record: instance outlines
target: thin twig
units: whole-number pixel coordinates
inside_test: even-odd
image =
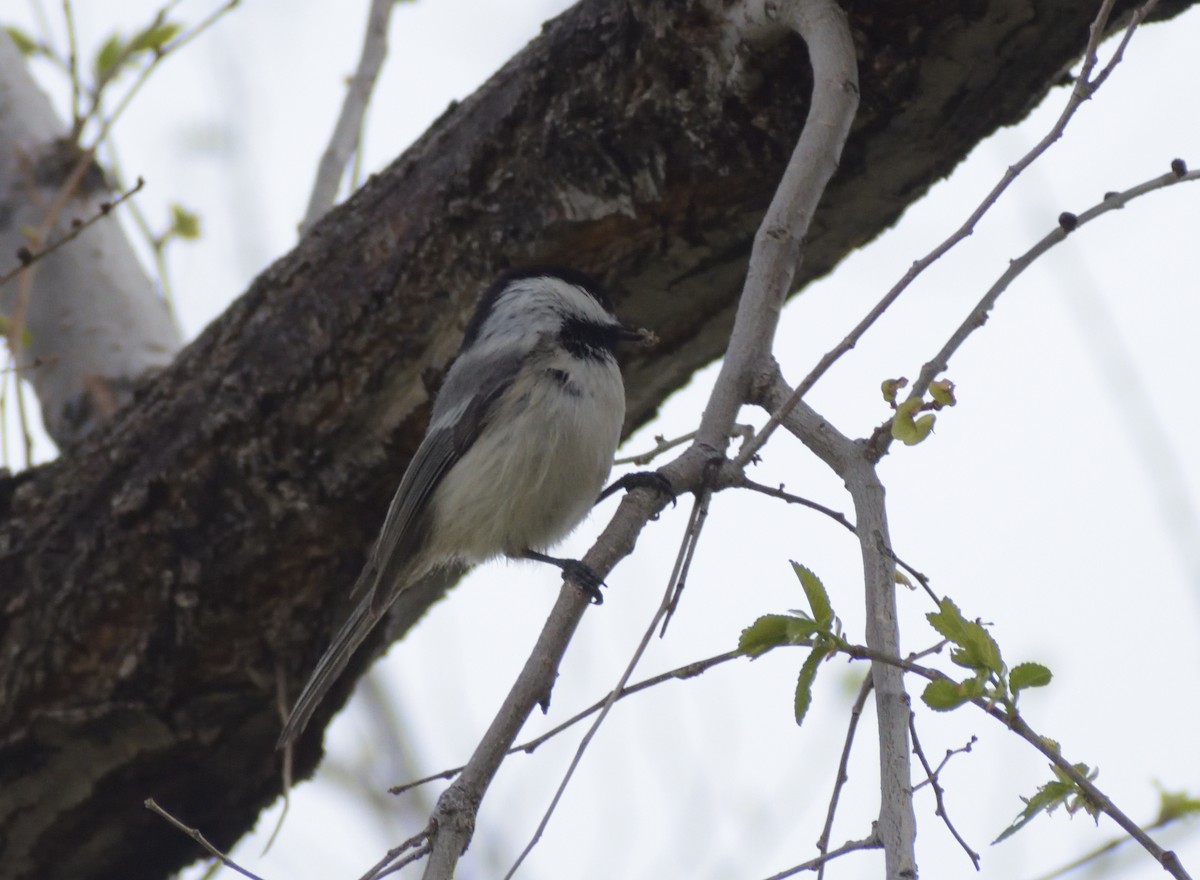
[[[199,830],[186,825],[159,805],[152,797],[144,801],[144,806],[151,811],[163,818],[176,828],[194,840],[227,867],[252,880],[263,880],[259,876],[243,868],[210,843]]]
[[[282,799],[282,808],[277,822],[262,851],[263,857],[269,852],[282,828],[290,807],[290,794],[293,784],[293,743],[289,742],[282,753],[281,777]],[[287,696],[287,676],[281,659],[277,657],[275,665],[275,682],[276,686],[275,701],[281,724],[285,723],[290,713]]]
[[[824,515],[852,533],[856,533],[854,524],[841,512],[806,498],[787,492],[782,484],[778,487],[767,486],[742,475],[736,485],[785,502],[806,507]]]
[[[614,460],[614,465],[621,465],[630,464],[640,466],[649,464],[660,455],[672,449],[694,440],[697,432],[693,431],[672,439],[667,439],[661,435],[655,436],[656,446],[646,452]],[[753,436],[754,428],[750,425],[739,424],[734,426],[731,436],[739,437],[744,441]]]
[[[674,586],[661,619],[659,638],[664,638],[669,624],[677,608],[687,581],[702,532],[708,516],[713,490],[706,482],[704,489],[696,495],[695,517],[689,524],[681,547],[685,552],[683,564],[674,580]]]
[[[428,843],[424,843],[413,852],[398,861],[366,879],[370,880],[396,873],[408,865],[426,856],[430,852],[430,847]]]
[[[853,534],[857,535],[857,529],[843,513],[810,500],[787,492],[782,486],[775,488],[760,484],[742,475],[734,485],[791,503],[807,507],[823,514],[845,528]],[[940,597],[933,591],[928,577],[892,553],[892,559],[915,579],[935,603],[940,603]]]
[[[47,248],[44,243],[57,222],[68,201],[72,197],[94,159],[92,151],[83,151],[57,191],[40,225],[26,236],[33,253]],[[34,271],[23,271],[35,264],[33,260],[26,261],[24,252],[17,255],[22,262],[21,266],[0,277],[0,283],[4,283],[12,277],[19,275],[16,303],[10,321],[8,337],[10,350],[19,355],[22,349],[22,342],[31,293]],[[100,207],[100,214],[107,214],[102,203]]]
[[[924,364],[919,375],[912,385],[908,399],[922,399],[935,377],[948,368],[950,359],[972,334],[986,323],[990,312],[1001,294],[1040,257],[1085,225],[1105,214],[1120,209],[1133,200],[1160,189],[1200,179],[1200,171],[1187,171],[1181,160],[1174,160],[1172,170],[1121,192],[1109,192],[1102,201],[1078,215],[1067,213],[1060,215],[1059,224],[1026,252],[1010,262],[1008,267],[968,314],[936,355]],[[890,421],[877,427],[868,444],[876,461],[885,454],[891,442]]]
[[[1034,880],[1055,880],[1070,872],[1087,865],[1105,856],[1131,841],[1130,836],[1123,836],[1112,839],[1102,846],[1075,859],[1045,874],[1039,876]],[[1179,820],[1180,816],[1174,815],[1165,818],[1161,818],[1143,828],[1147,833],[1162,829]]]
[[[1020,715],[982,698],[971,698],[970,702],[991,717],[1003,724],[1039,751],[1079,789],[1090,803],[1111,818],[1154,858],[1156,862],[1178,880],[1192,880],[1174,852],[1162,848],[1089,779],[1065,759],[1054,743],[1033,730]],[[887,664],[931,681],[954,681],[939,670],[922,666],[910,660],[890,656],[861,645],[844,645],[839,649],[851,657]]]
[[[698,676],[709,669],[745,655],[741,651],[735,650],[684,665],[622,688],[617,697],[618,701],[639,692],[671,680],[682,680]],[[508,750],[508,754],[531,753],[549,740],[602,709],[610,698],[606,696],[535,738],[513,746]],[[458,766],[388,789],[391,794],[397,795],[430,782],[450,778],[462,771],[463,767]]]
[[[96,213],[85,220],[73,223],[67,233],[49,245],[43,244],[93,160],[92,152],[86,150],[80,157],[55,196],[39,228],[28,237],[34,249],[23,249],[17,254],[21,265],[0,276],[0,285],[18,277],[16,303],[9,323],[7,339],[14,365],[24,349],[23,341],[35,268],[38,261],[76,238],[86,229],[111,213],[113,209],[142,189],[144,182],[139,176],[136,184],[113,200],[100,202]],[[26,467],[33,462],[33,442],[24,394],[24,386],[16,381],[15,390],[19,422],[23,437]]]
[[[764,880],[783,880],[801,873],[819,869],[829,862],[848,853],[881,848],[883,843],[873,834],[869,837],[856,841],[850,841],[831,851],[818,857],[790,868],[766,878]]]
[[[841,793],[848,779],[848,764],[858,724],[873,686],[872,677],[868,674],[864,678],[851,710],[847,731],[827,812],[825,822],[817,842],[817,848],[822,857],[827,856],[832,827]],[[818,880],[823,880],[826,860],[821,861],[818,871]]]
[[[826,852],[831,836],[833,823],[841,792],[848,779],[848,766],[853,742],[858,724],[873,686],[873,679],[871,675],[867,675],[860,686],[859,692],[851,709],[850,719],[824,825],[817,843],[818,850],[822,853]],[[910,656],[911,661],[940,652],[947,642],[942,641],[933,646]],[[818,880],[824,877],[824,863],[818,869]]]
[[[1093,96],[1121,59],[1134,31],[1157,2],[1150,0],[1135,11],[1122,39],[1108,64],[1094,80],[1090,78],[1097,62],[1096,51],[1110,15],[1114,0],[1104,0],[1090,28],[1090,36],[1084,55],[1084,63],[1064,110],[1046,135],[1030,150],[1006,170],[999,180],[959,228],[922,258],[914,262],[907,272],[839,343],[822,357],[809,373],[795,388],[791,396],[770,418],[756,436],[743,445],[736,461],[743,463],[758,452],[778,426],[783,415],[791,409],[841,357],[852,350],[878,319],[921,274],[961,241],[973,234],[975,227],[1019,175],[1062,137],[1067,125],[1078,109]]]
[[[914,786],[914,791],[920,790],[926,785],[932,784],[932,777],[938,777],[948,764],[953,757],[958,754],[969,754],[978,740],[977,736],[973,735],[964,746],[952,749],[947,749],[937,767],[933,768],[932,776]]]
[[[396,0],[372,0],[368,16],[358,68],[349,83],[347,94],[328,144],[320,160],[317,175],[300,229],[301,234],[306,233],[333,205],[349,159],[360,147],[360,133],[376,80],[387,53],[387,42],[389,19]]]
[[[110,215],[113,210],[144,188],[144,181],[140,176],[133,187],[121,193],[110,201],[102,202],[96,212],[85,220],[77,220],[71,223],[69,231],[49,245],[35,250],[22,250],[18,255],[19,265],[0,275],[0,285],[7,283],[28,268],[73,240],[98,221]],[[17,322],[15,316],[13,322],[14,327]]]
[[[99,127],[90,147],[87,151],[93,154],[97,146],[106,139],[112,127],[147,81],[151,73],[163,60],[188,44],[205,32],[227,13],[239,5],[240,0],[228,0],[198,23],[195,27],[153,52],[151,59],[138,73],[137,77],[122,97],[118,101],[113,111],[99,120]],[[104,87],[102,83],[93,97],[93,103],[84,117],[83,122],[99,115]],[[165,17],[166,10],[162,10],[156,18],[156,23],[161,24]]]
[[[1107,213],[1124,208],[1126,204],[1151,192],[1179,184],[1200,179],[1200,171],[1189,171],[1176,159],[1174,169],[1120,192],[1110,193],[1100,202],[1078,215],[1066,213],[1060,216],[1059,224],[1040,241],[1019,257],[1011,261],[1009,267],[987,292],[938,353],[925,364],[912,386],[909,398],[923,396],[936,376],[947,368],[949,359],[972,333],[986,322],[987,316],[1001,293],[1038,258],[1082,227]]]
[[[531,838],[505,876],[505,880],[511,878],[539,841],[590,743],[620,695],[652,639],[655,630],[670,612],[676,602],[704,521],[710,491],[706,489],[698,494],[694,501],[691,516],[675,561],[662,601],[617,683],[605,699],[596,717],[578,745],[558,787]]]
[[[980,855],[971,848],[953,825],[944,802],[944,791],[938,779],[938,774],[954,752],[950,751],[936,770],[929,763],[920,744],[915,725],[915,714],[910,711],[909,728],[913,751],[924,769],[934,795],[936,805],[935,814],[940,817],[954,838],[971,860],[976,871],[980,871]],[[970,751],[970,744],[965,749]],[[972,737],[971,744],[976,740]]]
[[[669,440],[660,435],[655,436],[656,445],[651,449],[643,453],[621,458],[615,459],[614,465],[620,465],[631,464],[641,466],[647,465],[660,455],[672,449],[694,440],[696,432],[692,431]]]
[[[78,64],[78,55],[77,38],[74,15],[71,0],[63,0],[63,14],[68,43],[68,72],[71,85],[71,103],[73,139],[77,136],[82,123],[80,114],[81,94],[81,82]]]
[[[419,832],[392,849],[358,880],[372,880],[400,869],[429,853],[429,828]],[[409,850],[414,851],[402,859],[398,863],[392,863]]]

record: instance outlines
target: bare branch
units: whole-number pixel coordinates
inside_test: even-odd
[[[671,680],[682,680],[698,676],[709,669],[745,655],[738,649],[684,665],[621,688],[616,697],[616,701]],[[583,720],[604,708],[609,701],[609,694],[598,701],[536,737],[511,747],[507,754],[531,753],[546,742]],[[389,789],[390,794],[400,794],[432,781],[452,778],[465,768],[460,766],[447,769]]]
[[[830,0],[818,0],[771,3],[755,0],[742,5],[741,31],[745,34],[783,21],[805,39],[814,73],[813,96],[803,131],[775,195],[754,240],[748,272],[722,368],[698,430],[697,444],[722,452],[738,410],[749,397],[753,377],[761,370],[764,357],[771,351],[779,313],[801,259],[803,243],[822,192],[835,170],[858,105],[858,82],[853,43],[843,11]],[[744,445],[738,460],[750,459]]]
[[[711,492],[707,488],[697,493],[689,523],[682,540],[664,596],[617,684],[605,699],[599,713],[581,740],[554,795],[530,841],[506,874],[504,880],[509,880],[539,841],[587,748],[620,695],[648,646],[661,620],[665,631],[666,621],[675,608],[694,555],[707,513]]]
[[[920,744],[916,729],[915,714],[910,712],[909,727],[913,751],[924,768],[928,782],[934,794],[936,805],[936,815],[941,818],[951,834],[971,860],[976,871],[980,871],[980,856],[967,843],[954,826],[945,807],[944,798],[944,791],[938,779],[938,775],[954,751],[949,752],[936,770],[930,765]],[[973,736],[970,742],[964,750],[968,751],[975,740]]]
[[[656,458],[671,449],[678,447],[695,439],[697,433],[693,431],[672,439],[668,439],[660,435],[655,437],[656,443],[655,447],[645,452],[617,459],[613,462],[616,465],[632,464],[642,466],[649,464]],[[749,425],[735,425],[731,436],[739,437],[744,441],[753,436],[755,430]]]
[[[813,859],[766,878],[764,880],[781,880],[808,871],[818,870],[832,860],[852,852],[880,848],[882,844],[874,834],[861,840],[847,842],[836,849]]]
[[[726,447],[738,409],[748,399],[754,377],[760,374],[771,347],[779,311],[800,259],[801,245],[821,195],[835,168],[857,107],[857,79],[854,49],[844,14],[829,0],[784,4],[751,3],[742,9],[741,34],[779,28],[782,20],[798,30],[808,46],[814,74],[813,97],[803,131],[755,241],[750,266],[723,367],[704,414],[695,445],[661,471],[677,491],[699,491],[710,463]],[[583,592],[566,584],[531,656],[501,709],[462,774],[439,799],[434,818],[432,852],[424,877],[449,879],[473,832],[475,810],[521,726],[535,705],[548,699],[556,668],[588,602]],[[583,561],[603,577],[617,560],[632,551],[638,532],[666,501],[647,489],[629,492],[602,536]]]
[[[957,230],[925,256],[914,262],[906,273],[841,341],[823,357],[796,387],[792,395],[785,401],[753,439],[744,445],[738,457],[739,462],[747,461],[762,447],[779,424],[783,412],[795,405],[840,358],[851,350],[878,319],[924,271],[965,238],[973,234],[975,227],[1017,177],[1061,137],[1076,111],[1093,96],[1120,60],[1133,32],[1158,1],[1150,0],[1135,12],[1118,47],[1109,63],[1094,81],[1089,77],[1097,62],[1095,53],[1108,21],[1114,0],[1104,0],[1090,29],[1090,39],[1084,55],[1085,61],[1066,106],[1048,133],[1027,153],[1007,169],[998,182]]]
[[[760,403],[770,412],[781,413],[781,422],[843,478],[854,503],[856,526],[863,562],[868,646],[892,656],[900,656],[895,587],[895,555],[891,547],[882,485],[873,464],[863,455],[863,446],[839,433],[793,394],[776,367],[775,376],[758,389]],[[914,846],[916,830],[909,765],[908,717],[910,708],[901,672],[882,664],[872,664],[878,723],[881,793],[881,809],[877,832],[886,852],[886,876],[891,880],[917,875]]]
[[[16,256],[21,264],[0,275],[0,285],[7,283],[29,267],[57,250],[77,237],[88,228],[111,213],[111,211],[140,191],[144,186],[144,181],[140,176],[133,186],[120,194],[112,200],[101,203],[95,213],[86,219],[77,219],[72,221],[68,232],[48,245],[43,246],[35,250],[22,249]],[[14,318],[14,327],[18,324]]]
[[[849,780],[848,765],[854,739],[859,721],[873,686],[872,677],[867,675],[860,686],[859,691],[851,710],[847,731],[827,812],[825,822],[817,842],[817,848],[824,860],[820,864],[818,870],[818,880],[823,880],[832,828],[841,793],[845,784]]]
[[[152,797],[144,801],[144,806],[152,812],[160,816],[176,828],[194,840],[227,867],[252,880],[262,880],[262,878],[243,868],[210,843],[199,830],[186,825],[159,805]]]
[[[429,829],[419,832],[392,849],[378,862],[359,879],[361,880],[373,880],[399,870],[429,853]]]
[[[850,532],[857,535],[857,529],[844,514],[813,501],[787,492],[783,486],[771,487],[760,484],[739,473],[739,475],[732,485],[747,489],[794,504],[804,506],[823,514],[845,528]],[[941,600],[931,588],[928,577],[893,554],[893,561],[911,575],[921,586],[935,603]]]
[[[665,637],[668,625],[677,607],[686,583],[703,528],[706,523],[713,491],[707,478],[704,487],[696,496],[694,509],[681,543],[680,552],[680,562],[672,573],[671,586],[661,616],[660,638]],[[645,644],[639,646],[632,663],[636,663],[645,648]],[[660,618],[656,618],[650,629],[654,628]],[[627,672],[632,672],[632,665]]]
[[[1040,752],[1080,790],[1089,802],[1112,819],[1150,854],[1160,866],[1178,880],[1192,880],[1175,853],[1160,846],[1089,779],[1061,754],[1054,742],[1040,735],[1029,726],[1020,715],[983,698],[972,698],[969,702],[1010,729]],[[922,666],[914,661],[880,653],[868,647],[857,645],[843,645],[839,650],[854,658],[871,660],[873,670],[883,665],[915,674],[930,681],[954,681],[939,670]]]
[[[305,233],[333,206],[347,163],[359,145],[363,122],[376,80],[387,53],[387,39],[390,16],[396,0],[372,0],[358,68],[349,83],[348,91],[333,132],[319,163],[317,175],[300,229],[301,234]]]
[[[1019,257],[1011,261],[1008,268],[985,294],[938,353],[925,364],[912,386],[909,398],[919,398],[924,395],[933,379],[948,367],[949,359],[975,330],[982,327],[1000,294],[1041,256],[1083,226],[1111,211],[1123,208],[1130,201],[1154,191],[1182,183],[1200,179],[1200,171],[1187,171],[1181,160],[1175,160],[1170,171],[1121,192],[1108,193],[1102,201],[1079,215],[1068,213],[1060,215],[1059,224],[1036,244]]]

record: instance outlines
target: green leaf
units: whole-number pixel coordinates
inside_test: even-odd
[[[141,51],[158,51],[182,30],[182,25],[171,22],[156,22],[132,38],[129,44],[129,52],[133,53]]]
[[[1054,781],[1041,786],[1032,798],[1021,798],[1027,804],[1006,830],[999,835],[992,843],[994,845],[1010,837],[1026,825],[1041,812],[1050,813],[1059,806],[1065,804],[1068,798],[1076,792],[1074,787],[1070,782]]]
[[[924,404],[919,398],[910,398],[899,404],[892,422],[892,436],[909,446],[915,445],[923,441],[931,433],[935,423],[935,416],[927,414],[918,419],[913,420],[915,415]]]
[[[739,650],[752,657],[757,657],[776,647],[789,643],[788,631],[791,618],[784,615],[766,615],[757,619],[753,624],[742,631],[738,645]]]
[[[940,611],[926,614],[928,621],[937,632],[949,641],[955,644],[961,644],[964,639],[969,622],[965,619],[955,603],[950,598],[943,598],[939,604]]]
[[[814,621],[821,630],[828,631],[834,620],[834,614],[828,594],[820,580],[811,570],[793,561],[792,566],[803,587],[811,609]]]
[[[936,422],[936,416],[932,414],[927,414],[913,422],[913,439],[904,441],[906,445],[916,445],[924,440],[931,434]]]
[[[5,26],[4,29],[22,56],[27,57],[37,54],[41,51],[36,41],[22,30],[13,26]]]
[[[97,84],[103,83],[112,78],[127,58],[124,41],[119,34],[113,34],[102,45],[96,56],[94,65]]]
[[[998,645],[980,623],[972,622],[969,627],[967,640],[964,647],[972,663],[972,668],[979,669],[985,669],[998,675],[1002,673],[1004,668]]]
[[[1014,693],[1027,688],[1048,686],[1052,679],[1052,673],[1046,666],[1036,663],[1027,662],[1019,664],[1011,670],[1009,680],[1011,689]]]
[[[1164,824],[1191,814],[1200,813],[1200,799],[1190,797],[1186,791],[1170,792],[1160,789],[1160,809],[1155,824]]]
[[[199,238],[200,232],[199,215],[187,210],[178,204],[172,203],[170,207],[171,223],[170,232],[183,240],[194,240]]]
[[[949,711],[969,701],[971,697],[964,693],[963,685],[948,679],[940,679],[931,682],[926,686],[922,694],[922,699],[929,708],[938,711]]]
[[[798,726],[801,725],[811,703],[811,691],[820,663],[824,660],[828,653],[826,649],[814,648],[809,654],[801,668],[798,678],[794,704],[795,719]]]
[[[927,619],[936,631],[958,648],[950,653],[952,661],[959,665],[972,670],[985,670],[1000,675],[1003,671],[1003,663],[998,645],[982,625],[974,621],[967,621],[952,600],[945,598],[940,603],[940,611],[927,614]]]
[[[788,643],[793,645],[808,644],[817,633],[826,631],[815,621],[803,614],[788,617],[787,638]]]
[[[895,406],[899,391],[908,385],[908,380],[903,377],[895,379],[890,379],[884,380],[881,384],[881,391],[886,402]]]
[[[957,401],[954,393],[955,385],[951,380],[943,379],[931,383],[929,387],[930,395],[937,407],[941,407],[954,406]]]

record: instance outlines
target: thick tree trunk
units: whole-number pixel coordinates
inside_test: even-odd
[[[663,344],[626,362],[630,426],[647,420],[666,394],[722,351],[753,234],[798,134],[809,89],[801,44],[788,42],[769,58],[739,59],[741,77],[726,77],[735,53],[726,26],[700,2],[587,0],[558,19],[475,95],[446,113],[416,145],[304,238],[105,428],[54,464],[0,480],[0,878],[159,878],[197,856],[195,844],[140,807],[149,795],[227,846],[279,792],[277,680],[293,696],[344,613],[347,594],[427,415],[430,397],[457,344],[464,316],[483,285],[507,263],[558,262],[587,268],[614,283],[623,317],[656,330]],[[802,282],[821,274],[895,221],[903,209],[995,128],[1021,118],[1083,48],[1094,3],[1074,0],[931,3],[850,4],[861,63],[862,110],[841,169],[816,220]],[[320,728],[351,687],[348,679],[315,719],[298,750],[299,771],[309,773],[319,757]],[[397,610],[393,634],[407,628],[437,596],[433,589]],[[355,663],[359,673],[384,644],[380,632]]]

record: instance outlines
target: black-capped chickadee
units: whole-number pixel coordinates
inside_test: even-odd
[[[375,546],[354,590],[364,597],[335,637],[298,698],[278,742],[282,748],[303,731],[317,705],[358,647],[400,594],[435,569],[454,562],[474,564],[500,555],[545,561],[577,575],[587,573],[581,563],[544,555],[583,519],[598,497],[610,471],[625,413],[624,387],[615,356],[619,341],[641,338],[642,334],[623,325],[614,314],[609,298],[598,283],[581,272],[559,268],[533,268],[506,273],[484,293],[468,326],[459,352],[434,403],[427,432],[401,480]]]

